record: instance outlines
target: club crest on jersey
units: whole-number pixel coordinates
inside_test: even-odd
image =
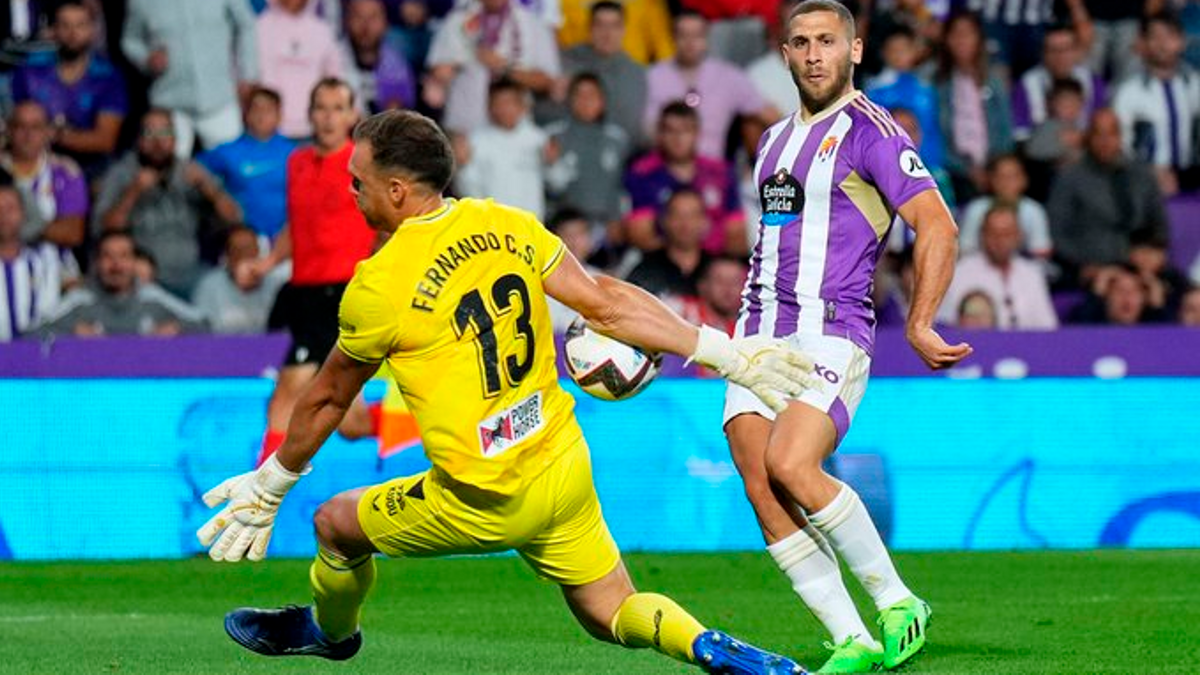
[[[762,217],[762,223],[767,226],[782,226],[796,219],[803,210],[805,198],[802,186],[785,168],[781,168],[760,185],[760,197]]]
[[[826,161],[832,156],[838,145],[839,141],[838,137],[832,135],[825,138],[822,142],[818,150],[817,156],[820,161]]]

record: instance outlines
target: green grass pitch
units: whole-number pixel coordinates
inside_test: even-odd
[[[380,560],[378,582],[365,611],[363,652],[344,665],[306,659],[268,659],[245,652],[225,637],[221,623],[224,612],[241,605],[270,606],[307,600],[307,561],[283,560],[228,565],[202,560],[113,563],[7,563],[0,565],[0,673],[65,675],[75,673],[415,673],[424,674],[517,673],[635,674],[700,672],[645,650],[632,651],[591,641],[573,621],[554,586],[539,582],[515,556],[440,560]],[[898,555],[898,563],[908,582],[931,602],[934,612],[928,649],[904,670],[908,673],[1200,673],[1200,550],[1001,553],[931,553]],[[821,632],[764,553],[629,555],[627,561],[638,587],[670,594],[707,624],[786,653],[815,669],[823,659]]]

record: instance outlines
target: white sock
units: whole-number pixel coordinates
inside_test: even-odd
[[[850,486],[843,484],[838,494],[830,504],[816,513],[809,514],[809,520],[829,541],[837,553],[845,559],[850,569],[872,598],[880,610],[913,595],[900,578],[876,528],[860,498]]]
[[[829,630],[834,645],[840,645],[848,638],[853,637],[865,645],[877,649],[878,645],[864,624],[842,580],[836,558],[824,553],[819,542],[809,534],[805,528],[768,546],[767,550],[791,582],[793,588],[814,615]]]

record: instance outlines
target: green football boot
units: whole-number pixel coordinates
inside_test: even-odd
[[[873,649],[858,641],[852,636],[839,645],[834,645],[828,642],[824,643],[825,648],[834,652],[817,672],[822,673],[865,673],[883,671],[884,654],[880,648]]]
[[[889,669],[896,668],[914,656],[926,645],[926,632],[932,611],[927,603],[914,596],[881,610],[877,623],[881,628],[884,650],[884,666]]]

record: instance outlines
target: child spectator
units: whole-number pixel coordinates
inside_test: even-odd
[[[526,88],[512,80],[502,79],[490,84],[488,98],[488,124],[472,132],[456,149],[460,168],[457,179],[458,191],[466,196],[493,197],[496,201],[532,211],[540,220],[545,212],[544,181],[544,167],[555,159],[553,146],[549,144],[545,133],[529,120]]]
[[[938,120],[938,101],[935,89],[919,77],[915,71],[919,56],[919,50],[914,32],[906,27],[899,27],[883,41],[882,52],[885,67],[881,73],[867,82],[865,91],[872,101],[886,108],[902,107],[912,112],[923,132],[921,140],[913,139],[918,145],[921,158],[928,169],[939,168],[944,164],[944,142]]]
[[[582,211],[600,236],[620,219],[623,190],[622,181],[624,167],[630,148],[626,134],[616,125],[606,121],[606,96],[599,77],[584,72],[571,79],[568,98],[570,119],[552,124],[545,130],[556,147],[557,161],[546,171],[549,191],[557,207],[569,205]]]
[[[1179,321],[1181,325],[1196,328],[1200,328],[1200,287],[1191,287],[1184,293],[1179,312]]]
[[[1029,183],[1023,166],[1019,158],[1012,154],[1003,154],[993,158],[987,165],[987,184],[991,189],[990,194],[978,197],[967,204],[959,221],[960,232],[959,239],[961,253],[965,255],[978,250],[981,229],[985,214],[997,205],[1004,205],[1015,209],[1026,251],[1035,258],[1048,259],[1053,251],[1046,209],[1024,194]]]
[[[996,308],[992,298],[985,292],[978,290],[965,294],[958,305],[956,326],[963,329],[970,329],[991,330],[997,328]]]
[[[250,95],[245,116],[245,132],[239,139],[202,153],[196,160],[221,180],[242,209],[245,221],[267,241],[273,241],[283,227],[286,220],[286,179],[288,158],[297,145],[279,133],[282,108],[280,96],[271,89],[256,87]]]
[[[1023,150],[1026,157],[1033,161],[1045,164],[1049,170],[1047,178],[1052,179],[1054,170],[1061,166],[1078,160],[1083,154],[1083,134],[1086,124],[1084,90],[1075,79],[1056,80],[1048,95],[1049,116],[1035,127]],[[1051,180],[1040,181],[1047,185]]]

